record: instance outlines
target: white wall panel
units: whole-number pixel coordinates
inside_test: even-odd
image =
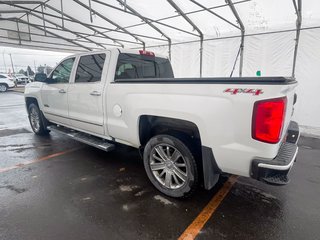
[[[293,60],[295,32],[286,32],[284,33],[280,33],[264,35],[252,36],[245,37],[244,57],[243,76],[256,76],[256,72],[260,69],[262,76],[291,76],[292,68],[292,64]]]
[[[300,41],[297,59],[296,78],[299,83],[298,92],[298,100],[294,116],[298,121],[301,125],[316,127],[320,128],[320,60],[320,29],[314,29],[312,30],[301,31]]]
[[[199,77],[200,75],[200,44],[197,42],[194,43],[182,44],[172,46],[172,57],[171,61],[173,66],[174,73],[176,77]]]
[[[204,41],[203,67],[203,77],[229,77],[231,73],[240,45],[240,38],[235,38],[223,39],[208,41]],[[239,68],[237,67],[234,71],[233,76],[238,76]]]

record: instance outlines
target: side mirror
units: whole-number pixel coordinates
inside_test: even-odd
[[[47,78],[47,75],[44,73],[37,73],[34,78],[34,81],[39,82],[46,82]]]

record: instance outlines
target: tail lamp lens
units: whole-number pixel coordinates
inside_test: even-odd
[[[286,109],[287,97],[282,98],[270,99],[255,102],[253,111],[252,126],[252,138],[263,142],[270,143],[277,143],[280,141],[282,129],[283,127]]]

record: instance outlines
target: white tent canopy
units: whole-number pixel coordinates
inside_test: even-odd
[[[145,48],[170,57],[174,68],[175,75],[179,77],[208,76],[247,76],[255,76],[257,71],[261,72],[262,76],[290,76],[295,75],[300,84],[298,90],[298,103],[295,115],[300,124],[314,127],[320,131],[320,102],[316,96],[320,89],[319,75],[320,57],[320,2],[315,0],[245,0],[115,0],[55,0],[29,1],[12,0],[8,1],[0,1],[0,45],[49,50],[74,52],[95,50],[112,47]]]

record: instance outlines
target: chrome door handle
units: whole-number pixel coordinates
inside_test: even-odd
[[[65,93],[67,92],[63,89],[61,89],[60,88],[59,93]]]
[[[101,93],[97,91],[92,91],[90,94],[90,95],[95,96],[101,96]]]

